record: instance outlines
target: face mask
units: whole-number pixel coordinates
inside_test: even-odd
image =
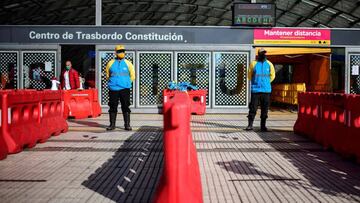
[[[266,57],[267,56],[263,53],[260,53],[258,57],[258,58],[260,61],[264,61]]]
[[[125,53],[123,52],[118,54],[117,53],[117,57],[120,59],[123,59],[125,57]]]
[[[66,66],[66,70],[70,70],[70,66]]]

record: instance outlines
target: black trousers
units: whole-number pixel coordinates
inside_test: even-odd
[[[248,118],[253,120],[255,118],[257,110],[257,109],[260,102],[261,110],[261,119],[266,119],[268,116],[268,111],[270,103],[270,93],[251,93],[251,100],[249,106],[249,111]]]
[[[121,104],[122,113],[129,112],[131,112],[129,108],[130,104],[130,89],[121,89],[123,90],[115,91],[109,90],[109,102],[108,104],[110,108],[109,109],[109,113],[115,113],[119,112],[117,110],[119,102],[119,99]]]

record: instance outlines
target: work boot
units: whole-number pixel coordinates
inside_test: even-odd
[[[132,129],[130,125],[130,112],[124,112],[123,114],[124,120],[124,124],[125,130],[129,131],[133,130]]]
[[[266,127],[266,119],[261,119],[261,132],[267,132],[268,130]]]
[[[110,112],[109,115],[110,125],[105,129],[109,131],[116,129],[115,128],[115,126],[117,113]]]
[[[245,130],[248,131],[252,131],[253,129],[253,122],[254,120],[250,118],[248,120],[248,125]]]

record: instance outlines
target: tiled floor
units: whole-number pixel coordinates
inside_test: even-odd
[[[344,159],[334,153],[325,151],[318,145],[303,137],[293,134],[292,129],[297,114],[277,111],[271,113],[268,124],[272,132],[264,133],[242,131],[247,123],[245,115],[219,115],[193,116],[191,124],[194,140],[197,148],[202,182],[204,202],[360,202],[360,166]],[[146,114],[133,114],[132,119],[133,132],[127,132],[121,129],[109,133],[103,129],[107,124],[107,115],[96,119],[69,121],[70,129],[68,133],[52,138],[45,143],[11,156],[0,162],[0,202],[150,202],[162,169],[162,115]],[[118,126],[122,126],[122,121],[118,120]],[[258,120],[255,125],[259,125]]]

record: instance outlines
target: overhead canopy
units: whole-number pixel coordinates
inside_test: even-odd
[[[267,52],[267,55],[287,55],[304,54],[318,54],[331,53],[331,49],[329,48],[293,48],[275,47],[267,47],[269,48],[265,48]],[[261,48],[259,47],[256,48],[256,53],[258,53],[258,50]]]
[[[175,1],[159,0],[140,0],[136,1],[114,0],[102,0],[102,25],[196,25],[200,26],[209,25],[223,25],[228,26],[232,24],[232,8],[233,0],[179,0]],[[0,24],[25,25],[95,25],[95,0],[73,0],[69,1],[49,0],[2,0],[0,3]],[[281,27],[333,27],[356,28],[360,28],[360,1],[356,0],[256,0],[257,3],[276,3],[276,26]],[[246,3],[250,3],[250,0],[238,0],[235,2]]]

